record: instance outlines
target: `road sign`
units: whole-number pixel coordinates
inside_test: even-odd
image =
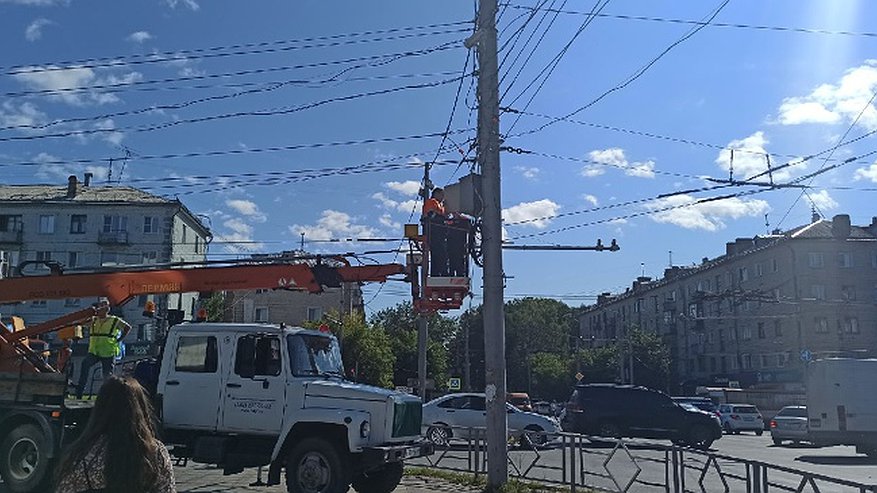
[[[581,372],[577,372],[575,376],[575,377],[577,381],[581,381],[584,377],[584,376]]]
[[[453,378],[449,378],[448,382],[447,382],[449,390],[461,390],[461,379],[456,377],[451,377]]]
[[[813,355],[811,351],[808,349],[802,349],[800,353],[800,357],[802,361],[807,362],[811,361],[813,359]]]

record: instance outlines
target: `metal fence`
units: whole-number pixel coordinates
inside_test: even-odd
[[[609,492],[663,492],[668,493],[711,492],[715,491],[757,493],[780,492],[849,493],[877,493],[877,484],[864,484],[788,467],[680,446],[648,441],[595,437],[568,433],[550,434],[535,432],[509,438],[509,473],[512,477],[544,484],[568,488],[573,492],[585,490]],[[487,460],[485,430],[481,428],[448,428],[454,438],[437,445],[435,455],[414,461],[413,465],[482,475],[486,473]]]

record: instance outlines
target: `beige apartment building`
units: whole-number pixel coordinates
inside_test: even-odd
[[[690,389],[698,385],[732,385],[798,389],[802,384],[805,361],[824,356],[876,356],[877,352],[877,216],[866,226],[851,226],[849,215],[838,215],[829,221],[815,216],[812,223],[788,231],[750,238],[740,238],[726,244],[725,254],[689,267],[669,267],[661,279],[639,278],[624,293],[599,295],[597,304],[587,308],[580,318],[580,334],[583,344],[598,346],[624,340],[630,329],[639,328],[659,333],[672,352],[672,384],[678,389]],[[630,381],[630,369],[625,367],[623,380]]]

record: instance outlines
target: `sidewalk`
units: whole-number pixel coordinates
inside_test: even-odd
[[[248,469],[239,475],[223,476],[221,469],[201,464],[190,463],[187,467],[174,467],[178,493],[221,493],[232,492],[285,493],[286,489],[284,484],[269,487],[261,486],[249,486],[256,481],[256,469]],[[442,479],[410,476],[405,475],[399,487],[395,491],[399,493],[481,493],[480,489],[458,485]],[[267,480],[267,470],[263,470],[263,480]],[[355,493],[352,488],[350,492]]]

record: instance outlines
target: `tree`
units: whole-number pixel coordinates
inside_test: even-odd
[[[558,401],[566,400],[569,396],[571,387],[575,382],[571,368],[571,360],[570,356],[551,353],[539,352],[530,357],[532,385],[535,394],[538,390],[538,396],[543,399]]]
[[[580,383],[613,383],[619,380],[619,354],[618,347],[614,345],[581,349],[576,354],[574,360],[578,372],[582,373],[583,377]]]
[[[660,336],[654,332],[634,328],[630,335],[630,344],[633,348],[634,370],[634,382],[639,385],[661,390],[667,390],[669,379],[671,363],[669,349]]]
[[[531,356],[538,353],[547,353],[568,357],[569,349],[570,328],[573,322],[571,308],[564,303],[553,299],[529,297],[510,301],[505,304],[506,361],[524,363],[507,365],[508,391],[527,391],[537,397],[542,397],[541,388],[533,386]]]
[[[341,342],[342,357],[348,377],[360,382],[382,387],[389,388],[393,387],[393,371],[395,364],[395,358],[389,336],[382,327],[368,324],[361,313],[354,313],[339,319],[337,312],[333,312],[320,321],[307,322],[303,325],[314,329],[325,323]]]
[[[223,317],[225,309],[225,293],[217,291],[211,293],[209,297],[203,302],[203,306],[207,312],[207,321],[214,322],[223,320]]]

